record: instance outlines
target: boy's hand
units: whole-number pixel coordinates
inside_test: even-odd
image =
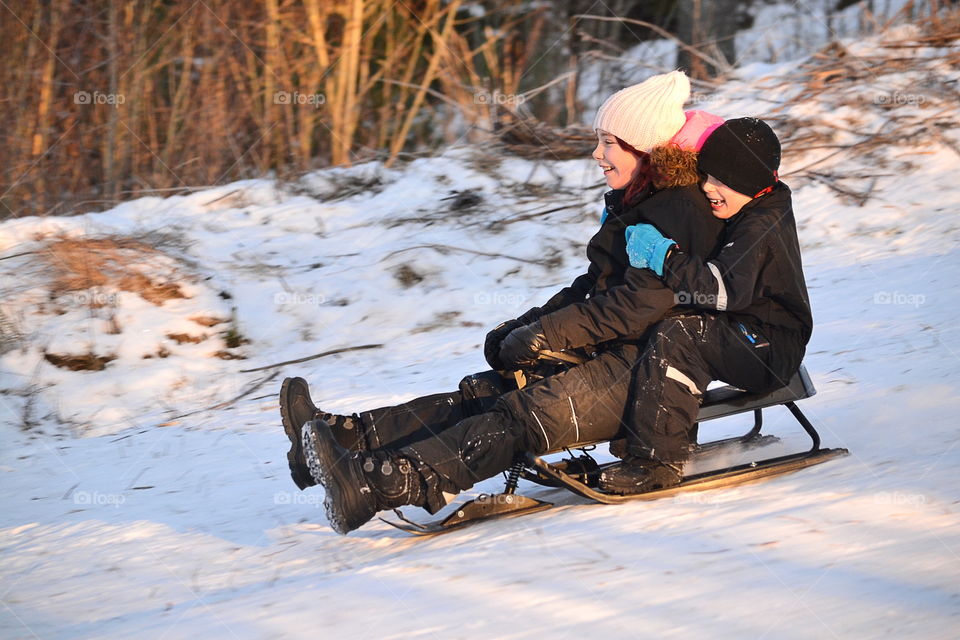
[[[522,326],[515,329],[503,340],[499,354],[499,359],[506,369],[519,369],[530,368],[536,365],[539,352],[550,349],[539,320],[529,325]]]
[[[505,368],[499,358],[499,352],[504,339],[515,329],[524,325],[519,320],[513,319],[502,323],[488,333],[485,340],[484,347],[484,356],[488,364],[495,370],[504,370]]]
[[[625,228],[626,248],[630,264],[636,268],[647,268],[652,270],[659,276],[663,276],[663,268],[665,259],[670,249],[677,245],[672,239],[665,238],[655,227],[649,224],[636,224]]]

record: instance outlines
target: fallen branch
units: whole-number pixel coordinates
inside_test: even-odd
[[[452,250],[468,253],[481,256],[499,258],[505,258],[529,264],[547,267],[550,267],[550,262],[545,260],[532,260],[504,254],[484,252],[450,245],[436,244],[422,244],[393,251],[381,258],[380,263],[395,255],[408,251],[420,249],[432,249],[442,254],[444,254]]]
[[[789,172],[781,174],[781,177],[792,175],[796,175],[807,170],[812,167],[851,149],[859,147],[879,136],[885,131],[892,121],[892,119],[888,119],[873,133],[866,136],[855,143],[841,147],[836,151],[826,155],[800,168],[792,170]]]
[[[233,195],[237,193],[242,191],[242,189],[234,189],[211,200],[201,205],[202,207],[206,207],[217,202]]]
[[[957,143],[949,138],[935,125],[928,122],[924,127],[931,133],[943,144],[960,156],[960,147],[958,147]]]
[[[349,347],[340,348],[305,357],[264,366],[250,369],[239,370],[240,373],[247,373],[260,371],[308,361],[331,355],[352,351],[381,348],[385,345],[379,344],[368,344]]]
[[[4,260],[36,253],[35,251],[28,251],[26,252],[18,253],[10,255],[0,257],[0,260]]]
[[[507,218],[493,221],[484,221],[471,223],[465,226],[491,225],[503,226],[517,222],[528,220],[560,211],[571,209],[581,208],[585,205],[581,202],[576,202],[572,204],[559,206],[542,210],[534,210],[531,212],[519,212]]]
[[[505,224],[527,220],[552,213],[569,209],[580,208],[584,206],[582,202],[574,202],[576,203],[554,207],[544,210],[535,211],[530,213],[520,213],[506,220],[500,221],[500,223]]]
[[[494,122],[494,132],[504,145],[507,151],[520,156],[529,158],[561,160],[588,157],[596,145],[596,133],[591,129],[581,125],[572,125],[561,128],[548,125],[533,118],[509,111],[502,111]]]
[[[851,198],[857,202],[858,206],[862,207],[869,199],[876,182],[876,178],[872,179],[866,191],[862,192],[857,192],[842,186],[835,182],[831,176],[814,172],[809,172],[810,177],[838,193]]]
[[[157,426],[170,426],[178,419],[205,412],[222,409],[232,405],[239,400],[261,387],[278,376],[280,372],[275,372],[251,384],[235,397],[229,400],[214,405],[171,417]]]

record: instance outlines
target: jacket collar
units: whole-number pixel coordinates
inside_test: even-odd
[[[604,200],[608,216],[619,217],[636,207],[642,202],[657,192],[659,190],[650,185],[642,194],[636,203],[629,207],[624,203],[625,189],[610,190],[604,193]]]
[[[731,222],[736,219],[741,219],[743,214],[754,209],[761,209],[772,206],[781,206],[784,201],[790,202],[791,190],[783,181],[778,181],[770,192],[754,199],[745,204],[741,210],[736,214],[723,222]]]
[[[608,216],[612,216],[617,217],[623,213],[624,206],[623,201],[625,190],[623,189],[619,189],[615,190],[610,190],[605,193],[604,196],[605,205],[607,210]]]

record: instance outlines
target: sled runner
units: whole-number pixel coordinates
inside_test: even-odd
[[[726,452],[758,451],[764,445],[779,441],[774,435],[761,435],[763,409],[785,405],[812,441],[811,449],[794,454],[758,459],[687,476],[675,487],[628,495],[621,495],[604,492],[597,487],[597,481],[603,469],[618,462],[599,464],[587,453],[597,442],[579,443],[550,453],[566,452],[571,456],[557,462],[549,462],[542,457],[529,453],[519,456],[508,473],[504,490],[501,494],[484,495],[460,505],[456,511],[439,521],[421,524],[411,521],[396,511],[403,523],[380,518],[385,522],[410,533],[425,536],[440,534],[480,521],[520,515],[550,508],[553,504],[516,493],[520,477],[544,486],[563,488],[592,501],[607,504],[615,504],[637,500],[654,500],[684,492],[729,487],[788,473],[849,454],[845,448],[821,448],[819,433],[797,406],[795,402],[814,395],[816,391],[803,365],[786,386],[768,393],[754,394],[728,386],[707,390],[698,415],[698,423],[752,411],[754,416],[754,426],[744,435],[696,445],[690,462]],[[580,450],[580,455],[572,454],[571,449]]]

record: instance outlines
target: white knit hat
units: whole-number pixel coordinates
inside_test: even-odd
[[[643,82],[623,89],[609,97],[598,110],[592,127],[611,133],[640,151],[649,152],[652,148],[667,142],[679,131],[686,121],[683,106],[690,94],[690,82],[681,70],[668,73],[652,76]]]

